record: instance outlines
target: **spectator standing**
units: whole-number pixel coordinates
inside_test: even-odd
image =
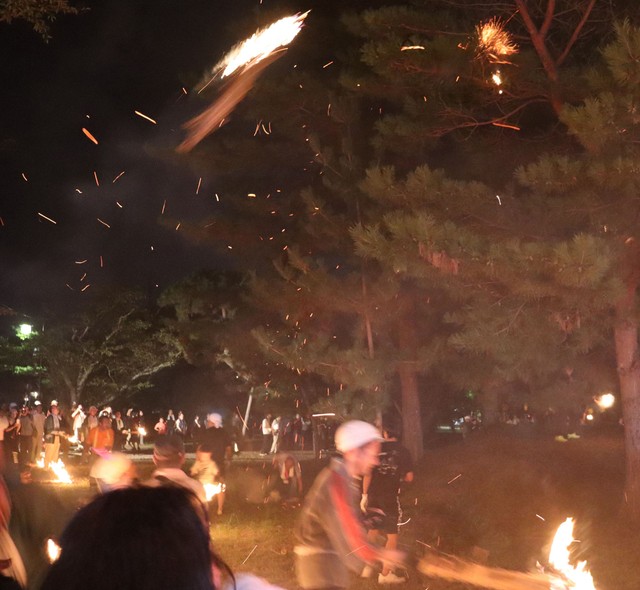
[[[270,453],[274,454],[278,452],[280,447],[281,425],[282,420],[281,416],[277,416],[271,423],[272,439],[272,444],[270,449]]]
[[[19,435],[20,429],[20,420],[18,410],[15,404],[11,404],[10,407],[8,417],[8,425],[4,432],[4,446],[6,465],[9,465],[18,463]]]
[[[35,440],[34,441],[32,457],[30,462],[34,463],[41,458],[43,449],[44,427],[46,418],[44,414],[42,404],[38,401],[36,401],[34,411],[32,412],[32,416]]]
[[[44,465],[45,469],[49,468],[51,463],[55,463],[59,460],[60,443],[60,439],[64,434],[64,423],[59,413],[59,409],[57,405],[52,405],[48,416],[46,417],[44,425],[44,444],[45,452]]]
[[[20,464],[25,465],[29,464],[31,462],[33,442],[34,442],[34,434],[33,419],[27,406],[23,406],[21,409],[19,439],[19,444]]]
[[[184,439],[187,433],[187,423],[184,417],[184,413],[181,411],[179,411],[177,419],[175,423],[175,433],[182,437]]]
[[[154,427],[154,431],[159,435],[165,435],[167,430],[166,423],[163,417],[159,417],[158,421],[155,425]]]
[[[112,426],[114,433],[114,438],[113,451],[121,451],[123,448],[125,437],[124,430],[125,432],[125,423],[123,419],[120,411],[116,411],[112,422]]]
[[[174,413],[172,409],[169,409],[167,415],[166,421],[167,427],[166,426],[167,431],[167,435],[172,435],[175,431],[175,427],[176,419]]]
[[[114,445],[114,432],[111,426],[111,420],[108,416],[104,415],[99,418],[97,426],[89,431],[88,438],[86,442],[87,447],[90,454],[99,456],[103,456],[111,451]]]
[[[6,429],[9,425],[6,411],[4,407],[0,409],[0,471],[4,470],[4,436]]]
[[[272,425],[272,418],[271,414],[267,414],[262,421],[261,425],[262,441],[261,451],[260,455],[268,455],[272,446],[273,439],[272,430],[271,423]]]
[[[83,430],[82,431],[83,424],[86,418],[86,414],[84,413],[82,405],[78,405],[72,412],[71,416],[73,421],[73,433],[79,443],[84,441]]]

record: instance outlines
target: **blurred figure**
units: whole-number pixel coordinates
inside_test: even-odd
[[[159,417],[158,422],[156,423],[154,427],[154,431],[159,435],[165,435],[166,433],[167,428],[166,427],[166,423],[163,417]]]
[[[281,442],[281,424],[282,420],[281,416],[277,416],[271,423],[272,443],[269,453],[273,454],[277,453],[279,450]]]
[[[297,503],[302,496],[302,475],[300,463],[291,453],[281,452],[275,456],[272,463],[274,472],[271,479],[270,485],[267,491],[267,497],[269,500],[278,501],[285,503]]]
[[[108,416],[104,415],[98,419],[98,425],[89,431],[88,437],[85,443],[89,453],[94,456],[104,456],[112,450],[114,445],[114,432],[111,426],[111,420]]]
[[[211,452],[205,446],[201,445],[196,449],[196,459],[190,470],[191,476],[201,483],[205,491],[209,502],[220,490],[222,485],[218,481],[219,470],[217,464],[213,461]]]
[[[19,450],[20,464],[24,466],[28,465],[31,461],[32,451],[34,439],[34,435],[33,420],[27,406],[23,406],[21,409],[20,420],[19,443]]]
[[[44,467],[45,469],[49,468],[50,464],[58,461],[59,457],[61,436],[65,436],[63,419],[59,415],[59,409],[57,405],[51,405],[49,415],[46,417],[44,425],[44,446],[45,450]]]
[[[341,589],[349,585],[349,570],[360,574],[365,565],[371,565],[376,561],[400,563],[405,559],[399,551],[376,547],[368,542],[367,533],[362,523],[357,503],[355,479],[368,475],[379,460],[381,435],[374,426],[363,421],[353,420],[342,424],[336,431],[335,442],[337,450],[342,453],[342,459],[332,459],[330,465],[319,474],[306,497],[303,509],[296,527],[297,544],[294,550],[296,559],[296,573],[299,586],[306,590]]]
[[[184,443],[180,437],[176,435],[165,435],[156,437],[154,448],[153,459],[157,469],[152,474],[151,479],[144,484],[153,487],[170,484],[185,488],[194,494],[203,503],[207,503],[206,494],[204,488],[200,482],[188,476],[182,469],[185,459]]]
[[[174,433],[176,420],[174,413],[172,409],[169,409],[167,415],[166,419],[167,429],[167,433],[168,435],[172,435]]]
[[[179,411],[177,419],[175,423],[175,433],[184,438],[187,433],[187,423],[185,419],[183,411]]]
[[[122,453],[114,452],[97,458],[92,467],[90,472],[90,476],[95,478],[100,492],[104,493],[133,485],[136,479],[136,474],[135,467],[131,459]]]
[[[114,433],[114,443],[113,447],[114,451],[121,451],[123,448],[125,437],[124,430],[125,432],[125,424],[120,411],[116,411],[112,422],[112,426]]]
[[[271,414],[267,414],[262,421],[261,426],[262,440],[262,444],[260,454],[265,455],[269,454],[270,450],[272,446],[273,439],[272,430],[271,423],[272,425],[272,418]]]
[[[362,487],[363,491],[360,506],[363,512],[374,509],[380,512],[384,515],[369,533],[368,537],[371,542],[375,542],[381,532],[386,538],[385,548],[392,550],[398,549],[398,525],[402,516],[400,501],[400,489],[403,482],[413,482],[413,464],[409,451],[398,442],[399,431],[388,425],[383,430],[384,441],[382,442],[378,465],[374,467],[370,474],[364,475]],[[406,582],[406,578],[398,575],[384,563],[382,570],[378,577],[378,584],[393,584]]]
[[[71,416],[73,420],[73,433],[76,438],[79,442],[83,442],[84,440],[82,428],[85,420],[86,419],[86,415],[83,410],[83,406],[79,404],[72,412]]]
[[[216,413],[211,413],[207,415],[206,431],[202,434],[202,446],[206,451],[211,453],[212,460],[216,463],[218,469],[217,480],[221,485],[221,490],[216,496],[218,504],[217,514],[222,515],[225,499],[225,485],[226,463],[232,458],[232,442],[230,436],[222,427],[222,418],[220,414]]]
[[[27,584],[27,576],[23,561],[14,542],[10,535],[8,527],[11,516],[11,500],[4,479],[0,478],[0,554],[4,562],[0,568],[3,576],[7,576],[14,579],[23,589]]]
[[[44,431],[44,426],[46,418],[44,414],[42,404],[38,401],[35,402],[35,407],[32,413],[32,417],[34,430],[34,442],[31,462],[34,463],[41,458],[43,449]]]

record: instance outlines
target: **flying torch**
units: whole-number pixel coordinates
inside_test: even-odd
[[[212,69],[213,79],[218,76],[222,79],[233,76],[230,82],[216,100],[200,114],[183,125],[188,134],[176,150],[180,152],[188,152],[207,136],[221,126],[227,117],[250,91],[260,74],[272,63],[280,57],[300,31],[307,13],[288,16],[275,22],[266,28],[258,31],[245,41],[237,45]],[[201,90],[209,84],[210,80]]]

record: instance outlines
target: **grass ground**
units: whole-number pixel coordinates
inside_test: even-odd
[[[404,491],[402,501],[408,523],[401,528],[400,543],[407,552],[419,556],[426,544],[465,559],[481,559],[491,566],[526,571],[534,568],[536,560],[544,560],[556,528],[567,516],[576,519],[576,556],[587,560],[599,590],[638,590],[640,586],[640,531],[635,530],[622,518],[624,463],[623,440],[616,436],[584,438],[563,443],[514,435],[482,434],[428,451],[416,470],[416,481]],[[239,455],[230,469],[225,515],[213,517],[212,535],[216,549],[235,571],[250,571],[290,590],[296,587],[293,565],[293,525],[300,510],[261,503],[261,484],[268,468],[267,462],[256,457]],[[410,570],[406,590],[458,590],[469,586],[427,578]],[[71,509],[94,493],[81,479],[82,485],[57,492],[62,503]],[[306,489],[322,466],[321,462],[310,460],[303,463]],[[378,584],[373,580],[354,579],[353,590],[371,590]],[[138,463],[141,477],[151,472],[151,464],[144,460]],[[82,468],[71,469],[82,477]]]

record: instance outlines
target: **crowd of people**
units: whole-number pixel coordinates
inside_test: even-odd
[[[14,404],[0,408],[0,434],[4,460],[26,468],[18,471],[22,477],[44,454],[44,468],[57,462],[62,444],[79,446],[81,458],[91,463],[90,474],[100,494],[71,520],[59,542],[58,553],[41,587],[46,590],[85,586],[80,574],[91,559],[92,571],[106,572],[118,562],[116,577],[108,580],[120,588],[223,588],[239,581],[214,551],[209,536],[210,514],[224,514],[226,470],[234,451],[233,428],[224,429],[222,415],[213,412],[188,424],[182,411],[161,416],[154,425],[153,472],[144,482],[138,476],[132,456],[124,451],[138,449],[146,432],[143,412],[130,410],[123,412],[105,408],[75,406],[66,414],[54,400],[46,411],[41,404],[19,408]],[[379,583],[404,583],[401,573],[403,556],[397,549],[398,522],[401,518],[398,501],[400,484],[412,480],[411,459],[390,428],[381,431],[366,422],[350,421],[335,430],[335,447],[341,456],[333,458],[307,493],[296,527],[296,571],[300,587],[311,590],[346,588],[349,569],[363,576],[371,575],[377,562]],[[266,501],[300,504],[304,496],[301,466],[293,451],[306,448],[310,422],[298,414],[290,419],[266,415],[261,424],[264,454],[273,453],[272,470],[264,491]],[[7,532],[8,514],[4,514],[4,529],[0,523],[0,586],[27,587],[27,571]],[[152,572],[144,571],[144,555],[148,555],[157,549],[159,566]],[[195,441],[195,462],[185,471],[185,442]],[[267,582],[251,576],[239,588],[254,589],[271,588]],[[0,485],[0,513],[5,502],[10,506],[8,491]],[[383,534],[387,542],[379,544],[378,535]],[[170,572],[163,569],[165,563],[171,563]],[[141,555],[140,564],[130,561]],[[185,578],[194,581],[185,586]],[[361,493],[356,493],[356,480]]]

